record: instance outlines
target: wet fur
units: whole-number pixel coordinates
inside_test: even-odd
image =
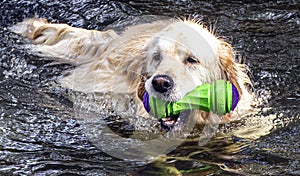
[[[120,35],[111,30],[103,31],[88,30],[77,28],[64,24],[52,24],[43,19],[28,19],[12,27],[13,31],[29,39],[34,45],[31,49],[36,53],[57,59],[62,62],[69,62],[77,66],[68,76],[60,80],[62,86],[87,93],[112,91],[118,93],[127,93],[132,94],[139,108],[138,115],[146,115],[141,102],[141,97],[146,90],[152,95],[170,101],[175,101],[181,98],[187,93],[192,90],[197,86],[206,83],[211,83],[219,79],[223,79],[228,80],[236,86],[241,97],[236,113],[242,113],[242,111],[249,109],[252,99],[251,93],[247,90],[247,86],[252,84],[246,73],[248,67],[235,61],[236,54],[230,44],[217,37],[200,23],[195,20],[176,20],[157,22],[129,27]],[[175,84],[174,89],[164,94],[159,93],[154,90],[151,85],[152,77],[158,74],[167,74],[174,80]],[[198,111],[195,112],[197,121],[202,124],[208,119],[209,113]],[[186,62],[188,57],[194,59],[195,63]],[[225,119],[232,118],[228,114]]]

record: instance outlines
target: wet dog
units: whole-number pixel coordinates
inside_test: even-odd
[[[161,21],[128,27],[123,33],[118,34],[112,30],[104,31],[87,30],[73,27],[65,24],[52,24],[43,19],[27,19],[13,27],[14,31],[29,39],[34,44],[32,47],[33,52],[57,59],[62,62],[70,62],[76,65],[75,69],[71,71],[71,74],[60,80],[62,86],[86,93],[111,91],[118,93],[127,93],[132,94],[139,108],[138,113],[141,116],[146,114],[141,101],[146,90],[150,95],[170,102],[178,100],[199,85],[206,83],[212,83],[219,79],[227,80],[234,84],[238,91],[241,98],[235,112],[239,113],[250,108],[252,97],[247,87],[251,82],[247,74],[247,67],[235,61],[237,56],[231,45],[220,38],[216,36],[199,22],[195,20],[181,20]],[[195,115],[197,122],[202,123],[208,119],[210,113],[199,111]],[[232,115],[227,114],[225,119],[232,118]]]

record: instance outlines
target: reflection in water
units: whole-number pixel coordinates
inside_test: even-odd
[[[28,1],[13,1],[1,1],[0,57],[0,175],[124,175],[124,173],[135,175],[230,175],[234,174],[247,175],[299,175],[299,143],[300,139],[299,130],[299,68],[300,48],[299,44],[300,36],[299,29],[300,23],[299,2],[293,1],[270,1],[261,3],[251,2],[236,2],[176,1],[161,2],[119,1],[51,1],[38,0]],[[207,25],[212,25],[217,34],[224,35],[229,42],[246,57],[246,63],[250,65],[256,91],[262,102],[255,113],[246,115],[240,120],[220,125],[217,132],[212,139],[206,140],[207,136],[194,132],[179,146],[172,148],[168,154],[157,158],[154,162],[146,164],[139,161],[124,161],[104,152],[96,146],[89,136],[85,135],[85,128],[79,117],[80,108],[92,108],[83,101],[90,99],[79,98],[74,103],[69,95],[75,93],[53,85],[52,83],[73,67],[66,64],[57,64],[46,59],[33,56],[24,49],[17,49],[26,42],[6,28],[27,17],[39,16],[44,17],[54,22],[60,22],[91,29],[107,29],[111,27],[121,32],[121,27],[149,20],[155,20],[159,17],[150,15],[160,15],[166,18],[177,16],[186,16],[190,15],[199,17]],[[126,114],[116,115],[108,111],[103,113],[105,124],[116,134],[128,139],[142,139],[146,141],[161,135],[155,126],[155,122],[152,118],[147,120]],[[134,112],[134,106],[122,106],[130,113]],[[203,145],[199,145],[199,141],[208,141]],[[99,108],[104,104],[100,104],[93,108]],[[149,149],[154,148],[149,144]]]

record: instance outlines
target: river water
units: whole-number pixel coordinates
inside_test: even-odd
[[[175,0],[171,1],[119,1],[69,0],[63,1],[41,0],[5,0],[1,3],[0,54],[0,175],[300,175],[300,107],[300,91],[299,87],[300,70],[299,66],[300,54],[300,2],[291,0],[287,1],[204,1]],[[120,158],[98,146],[89,135],[83,123],[77,117],[76,105],[68,95],[75,93],[60,87],[52,86],[53,82],[73,67],[67,64],[58,64],[46,58],[34,56],[25,48],[21,48],[26,41],[10,31],[9,27],[26,18],[36,16],[45,18],[52,22],[68,23],[73,26],[99,30],[110,28],[121,30],[123,26],[159,19],[178,17],[198,17],[206,26],[213,26],[218,35],[224,36],[244,58],[244,62],[249,64],[256,94],[262,99],[262,103],[255,114],[250,114],[238,121],[219,126],[219,131],[215,134],[203,145],[199,145],[199,137],[191,137],[181,144],[173,148],[166,154],[148,162],[137,160]],[[130,117],[136,120],[135,126],[142,124],[142,128],[134,127],[126,122],[120,122],[120,117],[109,114],[102,114],[110,128],[121,136],[128,139],[139,129],[156,130],[148,125],[154,122],[137,122],[138,117]],[[125,143],[120,143],[117,139],[113,142],[118,145],[117,151],[124,148],[124,153],[128,152]],[[141,133],[139,137],[149,134]]]

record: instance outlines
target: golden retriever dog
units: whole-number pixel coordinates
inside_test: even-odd
[[[150,95],[170,102],[178,100],[201,84],[208,83],[212,83],[220,79],[227,80],[234,84],[238,91],[240,96],[240,100],[235,111],[237,115],[250,108],[252,97],[247,87],[251,82],[247,74],[247,67],[235,61],[237,56],[231,45],[223,40],[196,20],[186,19],[153,22],[129,27],[120,34],[118,34],[112,30],[103,31],[89,30],[74,27],[64,24],[52,24],[43,19],[34,18],[25,20],[13,27],[14,32],[18,33],[27,38],[34,44],[32,47],[33,52],[41,54],[48,57],[55,58],[62,62],[71,62],[77,66],[73,69],[70,74],[59,81],[64,87],[87,93],[112,91],[118,93],[128,93],[132,95],[138,107],[138,115],[144,116],[147,114],[143,107],[142,100],[144,92],[147,91]],[[198,123],[203,123],[207,121],[211,113],[201,111],[197,111],[195,116]],[[233,112],[223,117],[225,121],[232,117]]]

